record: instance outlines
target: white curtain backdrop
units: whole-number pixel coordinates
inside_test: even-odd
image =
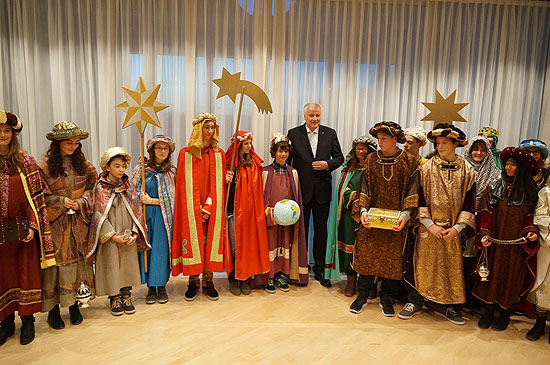
[[[269,94],[273,107],[273,115],[260,115],[249,98],[244,101],[241,129],[252,131],[257,152],[269,163],[269,136],[275,131],[283,132],[303,122],[302,107],[306,102],[315,101],[323,105],[322,123],[336,129],[345,154],[349,150],[353,137],[368,134],[369,127],[380,120],[393,120],[405,126],[422,125],[428,130],[433,123],[419,121],[429,112],[420,101],[434,102],[436,89],[446,96],[457,89],[457,102],[471,103],[460,112],[469,123],[457,123],[471,137],[481,125],[491,125],[501,130],[499,146],[516,145],[520,139],[538,137],[544,122],[543,112],[545,80],[549,65],[550,7],[546,1],[440,1],[252,0],[42,0],[0,0],[0,50],[0,107],[18,114],[25,125],[21,138],[23,147],[40,159],[49,145],[44,136],[54,123],[64,120],[74,121],[90,131],[90,138],[84,142],[84,152],[96,165],[104,149],[116,145],[126,146],[136,160],[139,155],[139,139],[135,126],[121,131],[124,114],[113,106],[124,101],[121,85],[134,89],[141,75],[148,87],[162,83],[158,100],[171,106],[158,114],[164,128],[147,127],[146,137],[161,133],[172,136],[180,149],[187,144],[193,117],[204,110],[217,115],[221,126],[221,147],[226,148],[234,129],[237,107],[227,97],[216,100],[218,89],[210,80],[221,77],[222,66],[261,86]]]

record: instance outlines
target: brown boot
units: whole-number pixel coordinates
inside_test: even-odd
[[[344,292],[345,296],[350,297],[354,296],[356,292],[356,290],[357,276],[350,276],[352,275],[348,276],[346,288],[345,287]]]

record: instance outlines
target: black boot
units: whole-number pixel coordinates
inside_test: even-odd
[[[157,298],[159,303],[162,304],[164,304],[168,302],[168,297],[165,286],[160,286],[162,287],[158,287],[158,294]]]
[[[541,316],[538,316],[534,325],[526,334],[526,338],[531,341],[535,341],[539,339],[542,335],[543,336],[545,331],[546,317],[545,315]]]
[[[148,292],[147,292],[145,300],[146,304],[153,304],[156,302],[157,298],[157,292],[156,287],[148,287]]]
[[[2,322],[1,320],[0,329],[0,346],[4,344],[8,338],[12,336],[14,334],[15,330],[15,322],[14,324],[15,317],[14,313],[12,313],[6,317]]]
[[[78,303],[76,301],[74,305],[69,306],[70,321],[72,325],[78,325],[82,323],[83,322],[83,318],[80,312]]]
[[[483,329],[487,329],[493,324],[494,320],[494,310],[495,310],[493,305],[487,305],[485,308],[485,312],[483,316],[480,319],[478,323],[479,328]]]
[[[502,331],[506,330],[509,324],[510,320],[510,318],[511,310],[507,309],[499,309],[500,314],[498,320],[496,320],[492,327],[493,330],[498,331]]]
[[[60,330],[64,328],[65,326],[64,322],[61,317],[60,314],[60,310],[59,305],[55,305],[49,312],[48,315],[47,322],[52,329]]]
[[[20,340],[21,345],[26,345],[30,343],[34,340],[35,336],[34,318],[33,315],[29,315],[25,316],[21,316],[22,325],[21,329]]]

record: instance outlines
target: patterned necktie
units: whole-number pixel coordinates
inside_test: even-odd
[[[314,158],[316,156],[317,144],[318,142],[317,133],[310,131],[309,132],[309,138],[310,144],[313,154]]]

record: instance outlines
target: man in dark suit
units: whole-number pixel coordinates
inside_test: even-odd
[[[324,270],[327,239],[327,222],[329,214],[332,191],[332,179],[331,172],[343,164],[344,159],[335,130],[325,126],[320,125],[321,115],[321,106],[316,103],[309,103],[304,106],[304,114],[305,124],[288,130],[288,135],[292,145],[292,153],[289,160],[293,167],[298,171],[302,195],[306,235],[309,231],[309,220],[313,210],[314,237],[313,242],[313,250],[314,262],[313,271],[316,279],[325,287],[331,287],[331,281],[324,278]]]

